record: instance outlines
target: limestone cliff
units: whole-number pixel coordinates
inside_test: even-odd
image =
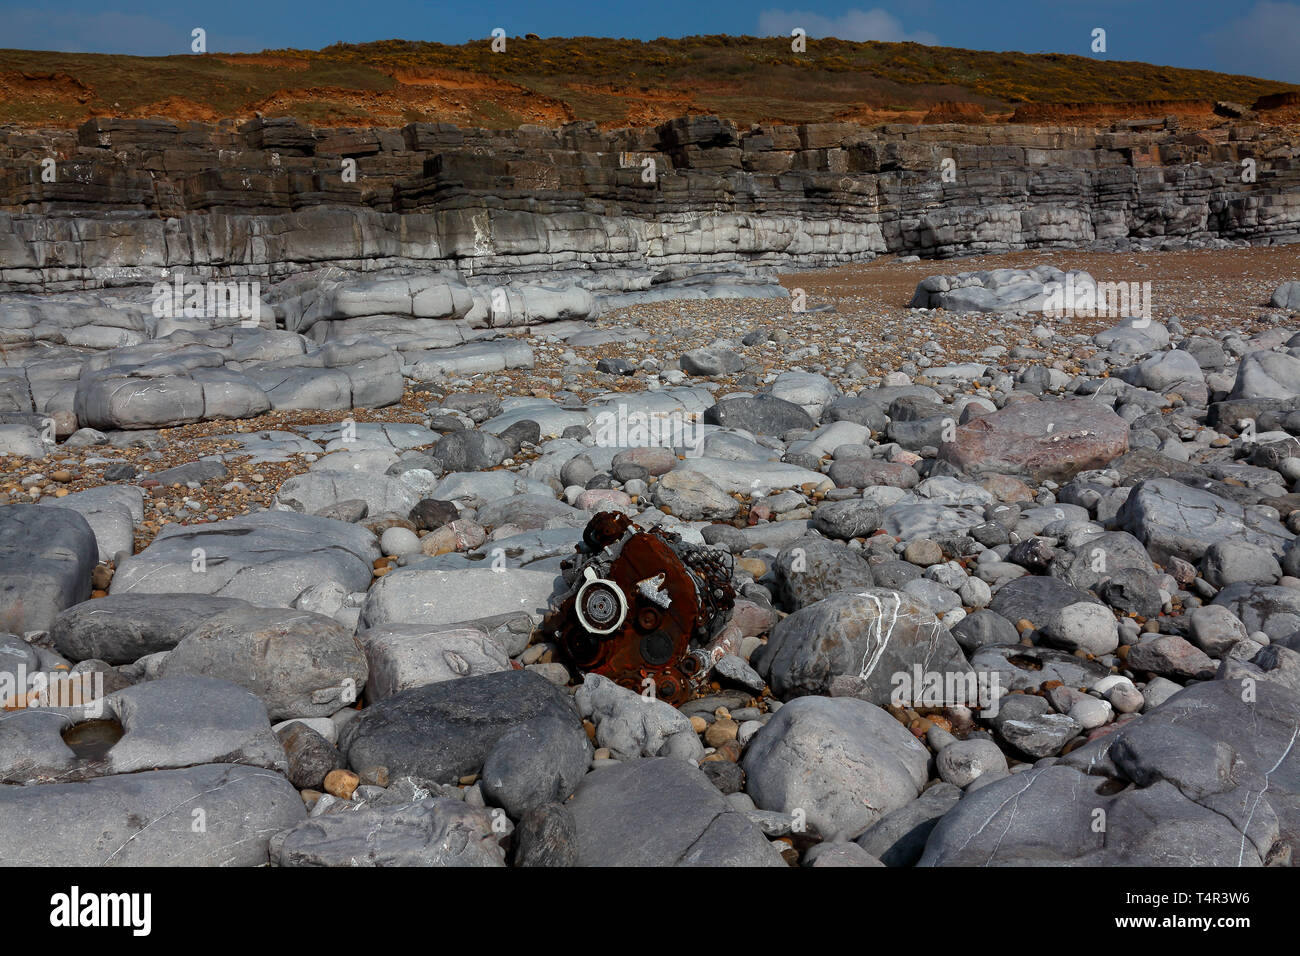
[[[1106,130],[995,125],[860,126],[853,123],[739,128],[715,117],[696,116],[648,128],[601,132],[593,124],[497,131],[418,123],[399,129],[312,129],[286,119],[178,125],[156,120],[93,119],[74,132],[0,130],[0,291],[55,291],[149,282],[177,268],[189,274],[277,278],[328,265],[364,271],[409,267],[518,282],[562,279],[594,291],[640,290],[686,271],[819,266],[864,259],[888,252],[937,257],[1053,246],[1123,247],[1128,242],[1237,241],[1280,244],[1300,238],[1300,148],[1282,129],[1242,123],[1199,132],[1181,131],[1175,119],[1117,124]]]

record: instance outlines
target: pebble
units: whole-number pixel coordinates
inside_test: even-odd
[[[944,560],[942,548],[936,542],[922,538],[913,540],[906,545],[903,554],[904,560],[921,567],[928,567],[939,564]]]
[[[327,774],[324,781],[325,792],[341,800],[351,800],[354,793],[361,782],[360,777],[353,772],[341,769],[334,769]]]
[[[739,725],[728,717],[716,720],[705,729],[704,734],[705,743],[712,747],[720,747],[727,743],[736,739],[739,729]]]

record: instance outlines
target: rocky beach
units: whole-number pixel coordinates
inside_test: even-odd
[[[281,118],[217,123],[99,117],[73,129],[0,128],[0,843],[11,866],[1292,866],[1300,849],[1300,157],[1294,129],[1250,115],[1188,130],[1172,115],[1099,126],[824,124],[742,126],[708,115],[613,131],[585,123],[495,131],[421,122],[390,129],[323,128]],[[637,670],[581,666],[571,628],[617,643],[595,613],[641,622],[688,599],[695,609],[670,660],[643,641]],[[619,582],[617,547],[644,538],[670,548],[661,573],[584,606],[582,584]],[[691,661],[689,694],[660,676]],[[696,589],[664,596],[681,566]]]

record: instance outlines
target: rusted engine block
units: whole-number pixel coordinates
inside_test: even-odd
[[[580,671],[598,673],[639,693],[652,686],[656,697],[677,705],[691,698],[712,664],[702,647],[734,608],[735,594],[731,581],[733,562],[730,553],[686,544],[675,534],[657,529],[642,531],[623,514],[607,512],[594,515],[584,531],[584,543],[577,554],[562,565],[568,589],[545,623],[545,632],[555,638],[565,658]]]

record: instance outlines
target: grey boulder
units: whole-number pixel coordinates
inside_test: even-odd
[[[570,720],[544,717],[510,727],[497,742],[485,760],[480,781],[485,798],[491,803],[504,809],[512,819],[520,819],[527,813],[548,804],[564,802],[574,792],[587,770],[592,758],[592,748],[583,728]]]
[[[746,791],[760,809],[790,813],[802,808],[808,822],[823,834],[856,837],[886,814],[916,799],[927,779],[928,751],[902,725],[878,706],[853,698],[802,697],[785,705],[755,734],[741,762],[747,778]]]
[[[0,506],[0,631],[22,634],[30,631],[49,630],[61,610],[87,600],[91,594],[90,575],[98,560],[98,548],[94,532],[83,516],[72,510],[31,505]]]
[[[272,862],[283,867],[374,867],[383,866],[492,867],[505,866],[505,855],[496,832],[492,811],[452,798],[429,798],[395,806],[363,807],[359,809],[313,817],[276,836],[271,846]]]
[[[704,756],[704,749],[687,716],[665,701],[645,697],[599,674],[589,673],[575,694],[574,701],[581,716],[592,721],[595,726],[597,745],[610,749],[615,759],[626,760],[642,757],[670,756],[696,762]]]
[[[1214,598],[1212,605],[1225,608],[1244,624],[1247,633],[1263,632],[1276,641],[1284,640],[1300,629],[1300,590],[1278,585],[1264,585],[1245,583],[1236,583],[1224,588]]]
[[[380,626],[358,634],[369,664],[369,677],[366,688],[366,700],[373,703],[412,687],[509,669],[510,660],[504,648],[485,631],[476,627],[430,627],[398,624]]]
[[[314,514],[345,501],[364,500],[367,504],[369,514],[376,515],[391,512],[406,516],[421,498],[412,487],[395,477],[354,471],[313,470],[290,478],[283,482],[276,495],[276,503],[281,508],[300,513]]]
[[[567,693],[533,672],[512,670],[428,684],[403,691],[366,708],[346,724],[339,738],[339,748],[354,770],[386,765],[393,776],[411,775],[441,783],[450,783],[470,774],[479,774],[496,745],[513,726],[551,717],[581,730],[581,722]]]
[[[1213,866],[1260,865],[1260,856],[1225,817],[1188,799],[1170,782],[1161,780],[1145,788],[1114,793],[1105,777],[1087,776],[1071,766],[1050,766],[1008,776],[967,795],[937,823],[927,842],[919,866],[1007,866],[1082,865]]]
[[[784,860],[755,824],[733,806],[699,770],[683,761],[663,757],[625,762],[587,774],[568,806],[575,820],[578,843],[578,866],[785,866]]]
[[[367,660],[355,636],[332,619],[306,611],[273,608],[237,607],[213,616],[192,629],[165,658],[159,671],[162,677],[190,674],[217,677],[239,684],[262,699],[272,721],[293,717],[327,716],[357,700],[368,676]]]
[[[801,609],[778,623],[755,666],[779,699],[828,693],[833,679],[842,675],[855,679],[858,689],[855,695],[885,706],[900,686],[898,675],[910,676],[918,665],[925,671],[974,677],[970,667],[954,638],[925,605],[905,592],[870,587],[859,591],[840,591]]]
[[[716,484],[703,474],[681,470],[670,472],[659,479],[654,488],[652,499],[656,506],[684,520],[724,520],[733,517],[740,509],[740,505]]]
[[[1270,305],[1275,308],[1279,308],[1295,310],[1300,310],[1300,281],[1289,281],[1281,284],[1274,291],[1270,300]]]
[[[50,634],[59,653],[74,662],[90,659],[102,660],[110,664],[131,663],[147,655],[170,650],[192,629],[209,618],[236,607],[249,606],[244,601],[201,594],[146,594],[124,593],[84,602],[65,609],[54,621]]]
[[[836,591],[862,591],[872,588],[875,584],[871,568],[861,554],[850,549],[841,542],[814,536],[799,537],[779,552],[773,566],[779,599],[792,611],[810,607]]]
[[[67,508],[81,514],[90,526],[97,541],[99,562],[112,561],[119,551],[133,551],[134,528],[143,518],[143,490],[137,487],[122,485],[96,487],[59,498],[48,498],[41,501],[42,506]]]
[[[894,867],[912,866],[918,861],[924,851],[927,839],[938,821],[959,802],[963,792],[954,785],[940,781],[930,785],[914,800],[886,814],[875,824],[860,835],[855,842],[887,866]]]

